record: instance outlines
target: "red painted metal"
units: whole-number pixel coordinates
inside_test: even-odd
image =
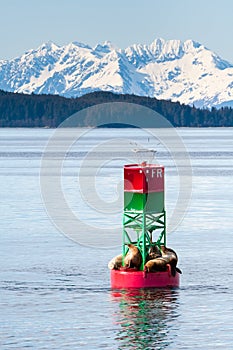
[[[136,271],[133,269],[129,269],[111,270],[111,287],[114,289],[141,288],[162,288],[167,287],[172,288],[179,287],[179,272],[174,276],[171,275],[171,269],[169,264],[167,271],[163,272],[152,272],[146,273],[143,271]]]
[[[164,191],[164,166],[152,164],[146,164],[145,166],[136,164],[129,165],[124,165],[124,191],[131,192],[145,193],[156,192],[160,192]]]

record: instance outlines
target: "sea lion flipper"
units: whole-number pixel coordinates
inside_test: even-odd
[[[176,274],[176,268],[173,266],[171,266],[171,274],[174,278]]]

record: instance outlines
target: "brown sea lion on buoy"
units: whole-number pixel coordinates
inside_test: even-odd
[[[171,272],[172,276],[175,276],[176,274],[176,272],[181,273],[182,273],[180,269],[177,266],[178,261],[178,257],[176,253],[173,249],[165,247],[164,245],[161,245],[161,251],[163,259],[165,259],[168,265],[169,263],[171,267]]]
[[[144,272],[151,272],[166,271],[167,269],[167,264],[166,260],[161,257],[159,257],[148,261],[147,262],[144,267]]]
[[[127,244],[127,245],[129,248],[129,250],[125,257],[124,262],[125,267],[128,268],[135,268],[139,269],[142,262],[142,258],[141,254],[139,250],[135,245],[131,244]]]
[[[114,269],[115,270],[121,269],[120,268],[122,265],[122,254],[120,255],[118,255],[111,259],[108,264],[108,268],[112,270]]]
[[[148,261],[154,259],[155,259],[162,256],[162,255],[157,245],[153,246],[152,245],[149,249],[146,261]]]

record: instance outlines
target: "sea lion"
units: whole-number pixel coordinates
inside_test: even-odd
[[[135,268],[139,269],[142,262],[142,258],[141,254],[139,250],[135,245],[131,244],[127,244],[129,248],[129,250],[125,257],[124,262],[125,267],[128,268]]]
[[[115,270],[121,269],[120,268],[122,265],[122,254],[120,255],[118,255],[111,259],[108,264],[108,268],[112,270],[114,269]]]
[[[147,258],[146,260],[148,261],[154,259],[155,259],[162,256],[162,255],[157,245],[153,246],[152,245],[149,249],[148,253]]]
[[[159,257],[148,261],[147,262],[144,267],[144,272],[149,272],[166,271],[167,269],[167,264],[166,260],[161,257]]]
[[[172,276],[175,276],[176,274],[176,272],[181,273],[182,273],[180,269],[177,266],[178,261],[178,257],[175,251],[170,248],[168,248],[163,245],[161,245],[161,251],[163,259],[165,259],[168,265],[169,263],[171,267],[171,272]]]

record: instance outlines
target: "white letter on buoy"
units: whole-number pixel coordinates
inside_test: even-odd
[[[160,177],[162,178],[162,169],[157,169],[157,178]]]

